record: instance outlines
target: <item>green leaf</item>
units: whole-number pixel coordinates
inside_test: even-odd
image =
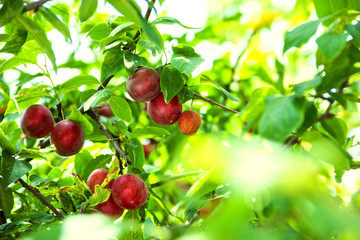
[[[217,186],[218,188],[218,183],[213,181],[213,177],[217,178],[216,177],[216,170],[215,172],[213,167],[211,170],[201,176],[191,187],[186,194],[187,197],[193,197],[197,198],[209,193],[210,192],[216,189]]]
[[[322,79],[321,75],[316,75],[313,79],[309,81],[305,81],[298,84],[292,85],[291,86],[294,90],[295,91],[295,95],[300,96],[307,90],[312,89],[317,87],[321,84],[322,80]]]
[[[9,155],[5,150],[2,155],[3,158],[1,162],[1,168],[2,172],[3,180],[6,186],[7,186],[23,176],[27,173],[32,169],[32,166],[27,161],[21,160],[17,160]]]
[[[14,121],[10,121],[4,122],[0,124],[0,128],[3,132],[6,135],[11,136],[19,127],[16,121],[12,120]]]
[[[93,132],[93,127],[91,123],[89,121],[84,115],[80,113],[80,111],[75,108],[74,109],[71,113],[66,119],[72,120],[78,122],[82,127],[85,133],[85,135],[87,135]]]
[[[89,32],[87,36],[89,36],[92,40],[99,41],[100,41],[105,38],[109,36],[111,32],[111,30],[106,23],[100,23],[102,24],[95,25]]]
[[[98,2],[98,0],[81,0],[81,2],[79,10],[79,18],[82,23],[92,16],[95,12],[97,8]]]
[[[246,106],[245,109],[243,109],[241,113],[242,114],[241,116],[244,121],[249,121],[259,116],[265,109],[265,107],[266,99],[270,96],[274,95],[278,93],[278,91],[272,88],[263,87],[265,88],[260,88],[256,89],[250,99],[250,100]]]
[[[142,226],[140,222],[139,210],[128,210],[123,218],[123,219],[121,227],[121,233],[120,240],[143,240],[144,236]]]
[[[112,96],[114,97],[111,97],[109,102],[111,110],[112,110],[115,116],[124,121],[130,123],[132,122],[132,114],[131,109],[129,105],[126,100],[125,101],[122,97],[118,97]]]
[[[29,41],[27,41],[23,46],[20,53],[9,59],[3,63],[0,67],[0,74],[6,71],[7,70],[14,68],[20,65],[28,63],[33,64],[37,64],[37,55],[42,52],[37,43],[33,40]]]
[[[103,82],[109,77],[114,75],[120,71],[124,66],[123,55],[123,51],[118,49],[111,49],[105,53],[104,58],[102,62],[101,69],[101,79],[100,77],[101,82]]]
[[[21,0],[5,0],[1,3],[3,3],[2,7],[0,10],[0,27],[4,26],[6,24],[16,17],[20,15],[22,11],[23,7],[23,1]]]
[[[310,154],[318,160],[327,162],[331,164],[338,170],[350,170],[350,162],[352,158],[349,153],[344,150],[335,142],[318,132],[307,132],[302,138],[302,142],[306,142],[306,144],[310,144],[308,150]]]
[[[75,155],[75,170],[84,181],[87,181],[88,178],[91,173],[96,169],[102,168],[106,169],[106,165],[110,163],[113,157],[113,156],[108,154],[106,155],[100,155],[95,158],[91,155],[91,153],[85,150],[82,150],[81,152]]]
[[[189,27],[185,25],[184,26],[181,22],[174,18],[170,17],[161,17],[157,19],[150,23],[153,25],[160,24],[165,24],[169,25],[178,24],[183,27],[189,29],[198,29],[200,28],[195,28]]]
[[[342,146],[346,145],[345,144],[345,141],[347,136],[347,132],[348,130],[345,122],[339,118],[335,117],[330,119],[325,119],[321,121],[321,123],[325,130]]]
[[[10,89],[6,82],[3,80],[4,79],[0,77],[0,87],[4,92],[7,96],[10,96]]]
[[[163,137],[167,135],[170,135],[170,132],[162,128],[157,127],[147,126],[148,127],[138,128],[134,129],[133,134],[132,132],[131,138],[144,137]]]
[[[41,77],[46,75],[43,73],[38,73],[34,75],[30,75],[26,77],[20,81],[19,82],[16,86],[18,87],[22,87],[25,84],[29,82],[38,77]]]
[[[304,120],[303,110],[297,105],[293,96],[274,98],[266,108],[264,113],[259,123],[259,132],[262,137],[276,141],[280,142],[284,142],[287,137],[294,131],[295,131],[300,127]]]
[[[9,34],[9,39],[6,40],[6,43],[0,51],[0,52],[18,54],[21,48],[26,41],[27,37],[27,32],[25,28],[22,25],[15,21],[11,21],[13,22],[8,23],[5,28],[5,32]]]
[[[142,63],[142,59],[136,54],[135,54],[128,50],[127,49],[124,53],[123,58],[124,56],[124,64],[126,68],[129,75],[132,76],[134,73],[137,67],[141,65]]]
[[[180,92],[178,93],[179,103],[182,104],[188,101],[189,100],[193,99],[194,95],[194,94],[188,87],[184,86]]]
[[[5,135],[3,131],[0,128],[0,146],[3,150],[3,152],[6,151],[10,153],[12,155],[16,153],[16,149],[14,145],[11,142]]]
[[[168,66],[165,66],[161,73],[160,82],[160,86],[162,91],[164,95],[165,103],[169,103],[172,98],[175,97],[176,94],[181,91],[185,83],[180,72],[176,69],[170,65],[166,65]]]
[[[87,100],[84,104],[84,111],[87,111],[90,107],[95,105],[99,103],[101,103],[110,99],[111,95],[111,91],[108,89],[103,89],[98,91]]]
[[[0,178],[0,204],[1,208],[4,213],[6,217],[10,217],[9,216],[14,205],[14,200],[12,192],[13,191],[9,188],[7,186],[2,178]]]
[[[95,186],[94,190],[95,190],[94,194],[90,197],[90,199],[93,203],[93,205],[98,205],[96,204],[102,203],[106,201],[107,201],[110,196],[111,192],[110,189],[106,189],[101,187],[102,186],[96,185]]]
[[[109,3],[114,6],[116,10],[117,10],[129,19],[138,25],[141,26],[144,31],[144,32],[149,38],[152,41],[159,47],[162,49],[163,48],[163,44],[162,39],[160,34],[156,29],[155,27],[149,25],[142,16],[141,11],[139,7],[134,0],[108,0]]]
[[[113,29],[109,35],[110,36],[114,36],[121,35],[130,28],[130,30],[133,29],[137,29],[134,22],[128,22],[118,25],[114,30]]]
[[[141,143],[138,138],[131,138],[129,142],[130,142],[130,144],[134,146],[134,147],[131,152],[132,154],[129,155],[129,157],[132,162],[131,169],[135,168],[138,169],[142,169],[145,161],[145,157],[143,147]]]
[[[284,44],[283,53],[284,53],[288,50],[293,47],[299,48],[300,47],[304,44],[308,42],[311,37],[315,34],[321,22],[322,21],[316,20],[315,21],[311,21],[301,24],[303,25],[298,26],[292,30],[285,33],[285,37]]]
[[[94,89],[99,86],[100,82],[94,76],[90,75],[79,75],[68,80],[61,85],[61,91],[63,94],[68,92],[76,90],[83,85],[85,85],[87,86],[87,90],[92,89]]]
[[[343,1],[333,0],[314,0],[314,4],[316,9],[317,16],[320,18],[333,14],[340,11],[341,10],[360,10],[360,5],[358,1],[356,0]]]
[[[52,50],[50,41],[47,38],[46,32],[36,23],[29,19],[22,16],[18,16],[16,19],[21,23],[32,36],[41,48],[47,55],[53,64],[54,68],[56,68],[55,57],[53,50]]]
[[[239,102],[239,99],[235,97],[226,90],[223,88],[218,84],[207,76],[205,75],[201,75],[201,82],[203,83],[207,83],[213,86],[224,93],[229,99],[235,102]]]
[[[346,25],[345,28],[348,33],[352,36],[357,46],[360,47],[360,23],[355,24],[357,25]]]
[[[170,63],[181,72],[182,72],[189,75],[190,74],[204,61],[195,51],[192,47],[187,46],[183,45],[177,45],[179,46],[174,46],[172,47],[174,54],[172,55]]]
[[[189,221],[196,215],[199,210],[200,210],[209,202],[210,198],[197,198],[190,200],[188,204],[186,206],[184,210],[185,218]]]
[[[154,56],[155,56],[161,52],[161,48],[160,48],[155,44],[152,42],[148,40],[141,40],[137,43],[141,46],[148,50],[149,50],[153,57]]]
[[[342,51],[347,43],[347,40],[348,34],[342,34],[326,33],[319,37],[316,41],[317,44],[320,50],[324,55],[327,59],[329,62],[339,56]]]
[[[61,21],[50,9],[44,7],[40,7],[39,10],[40,10],[39,12],[44,16],[46,20],[50,22],[52,26],[60,32],[66,39],[71,40],[71,37],[70,32],[68,26]]]

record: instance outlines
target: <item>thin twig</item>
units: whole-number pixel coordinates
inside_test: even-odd
[[[113,135],[108,131],[106,127],[101,121],[99,116],[95,114],[95,112],[91,109],[90,109],[85,112],[85,113],[91,117],[97,124],[98,125],[100,130],[104,133],[110,142],[113,146],[116,152],[118,152],[123,159],[125,160],[125,164],[130,164],[131,166],[131,162],[129,159],[127,155],[121,148],[116,140],[115,140]]]
[[[156,1],[157,0],[153,0],[149,3],[148,8],[146,12],[144,17],[147,22],[149,18],[152,10]],[[134,41],[135,40],[140,36],[141,32],[140,30],[138,31],[137,31],[134,37]]]
[[[238,114],[241,113],[237,111],[229,108],[225,106],[210,99],[202,96],[194,92],[194,96],[212,104],[220,107],[226,110],[234,113]]]
[[[242,51],[239,55],[234,65],[231,70],[232,72],[232,79],[234,79],[234,77],[235,71],[241,59],[244,55],[249,47],[253,38],[257,32],[257,29],[255,29],[249,37],[249,38],[246,45],[245,46]]]
[[[192,172],[188,172],[172,176],[158,182],[151,184],[151,188],[157,187],[162,185],[170,181],[172,181],[183,178],[191,176],[198,175],[202,173],[204,173],[204,171],[190,171]]]
[[[47,201],[43,195],[42,195],[38,189],[33,187],[29,185],[24,181],[20,178],[18,180],[23,187],[29,191],[34,194],[34,196],[38,198],[41,202],[51,210],[54,212],[55,216],[59,218],[63,218],[64,217],[61,212],[58,211],[52,204]]]
[[[34,10],[36,12],[38,9],[40,7],[47,2],[51,0],[39,0],[41,1],[31,3],[27,5],[23,8],[22,13],[24,13],[28,11]]]

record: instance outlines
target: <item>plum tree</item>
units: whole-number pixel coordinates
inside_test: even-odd
[[[87,180],[87,185],[92,193],[94,191],[96,185],[101,185],[107,176],[109,172],[105,169],[95,169],[89,176]],[[110,189],[114,181],[115,180],[112,180],[104,187]]]
[[[210,200],[203,208],[198,211],[197,215],[201,218],[205,218],[209,216],[215,209],[220,203],[220,200],[222,199],[218,198],[215,197],[217,197],[216,193]],[[217,199],[213,199],[215,198],[216,198]]]
[[[129,78],[126,84],[126,88],[129,94],[135,101],[140,102],[146,102],[151,100],[158,96],[160,92],[160,76],[157,71],[147,67],[139,67],[135,72],[133,76]]]
[[[147,106],[148,113],[151,119],[156,123],[160,125],[170,125],[175,123],[178,119],[182,111],[183,106],[179,102],[179,100],[177,94],[174,98],[173,97],[167,105],[164,99],[163,93],[160,93],[156,98],[150,101],[149,102]]]
[[[96,112],[99,116],[103,116],[109,118],[113,117],[114,115],[111,109],[109,104],[105,104],[101,106]]]
[[[124,209],[118,206],[114,201],[111,195],[108,200],[95,206],[94,208],[99,211],[103,213],[105,215],[112,218],[118,218],[123,214],[124,210]]]
[[[142,179],[137,176],[133,174],[124,174],[117,178],[114,182],[112,186],[112,195],[113,199],[117,205],[125,209],[133,210],[139,208],[144,205],[147,199],[148,195],[148,191],[147,187],[145,183]]]
[[[191,110],[186,110],[188,111],[184,111],[180,116],[178,120],[178,127],[181,132],[186,135],[191,135],[195,134],[198,130],[201,124],[201,118],[200,114],[195,111]]]
[[[82,148],[84,144],[85,138],[85,134],[83,129],[79,123],[75,121],[66,119],[68,120],[63,120],[56,124],[50,136],[51,142],[55,147],[58,154],[62,156],[68,156],[73,155],[79,152]]]
[[[36,104],[27,108],[24,112],[21,118],[20,122],[20,126],[25,135],[32,138],[40,138],[44,137],[50,133],[53,130],[54,126],[54,119],[52,114],[49,109],[42,105]]]

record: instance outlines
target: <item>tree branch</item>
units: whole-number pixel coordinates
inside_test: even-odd
[[[126,153],[122,150],[118,143],[114,138],[114,137],[107,129],[102,123],[99,116],[95,114],[95,112],[91,109],[90,109],[85,112],[85,113],[91,117],[97,124],[98,125],[100,130],[104,133],[109,140],[110,142],[113,146],[116,152],[120,154],[120,156],[124,158],[125,162],[125,164],[131,164],[131,162],[128,158]]]
[[[36,12],[38,9],[40,7],[47,2],[51,0],[41,0],[37,2],[34,2],[25,6],[22,11],[22,13],[24,13],[28,11],[34,10]]]
[[[220,107],[226,110],[234,113],[238,114],[241,113],[237,111],[229,108],[225,106],[210,99],[202,96],[194,92],[194,96],[212,104]]]
[[[32,193],[46,206],[53,211],[56,217],[58,218],[62,218],[64,217],[52,204],[48,202],[45,198],[40,192],[39,190],[29,185],[24,181],[20,178],[18,180],[23,187]]]

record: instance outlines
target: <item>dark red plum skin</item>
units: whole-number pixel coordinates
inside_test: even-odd
[[[109,104],[104,104],[106,105],[102,105],[97,111],[97,113],[99,116],[103,116],[109,118],[113,117],[114,115],[111,109]]]
[[[97,185],[101,185],[107,176],[109,172],[105,169],[96,169],[90,174],[87,180],[87,186],[89,187],[90,191],[94,193],[96,184]],[[110,189],[111,188],[114,181],[115,180],[111,180],[105,187],[105,188]]]
[[[128,92],[132,99],[138,102],[146,102],[151,100],[158,96],[160,92],[160,76],[157,71],[150,68],[144,67],[139,67],[135,72],[133,76],[129,78],[126,84],[126,88]]]
[[[51,142],[55,147],[58,154],[62,156],[70,156],[75,154],[79,152],[82,148],[84,144],[85,138],[85,134],[83,129],[79,123],[75,121],[66,119],[68,120],[63,120],[56,124],[50,136]]]
[[[124,209],[118,206],[111,197],[111,195],[107,201],[102,203],[95,206],[95,209],[99,210],[101,212],[105,215],[112,218],[118,218],[123,214],[124,210]]]
[[[163,126],[170,125],[174,124],[178,119],[181,113],[183,108],[182,104],[179,103],[179,100],[177,94],[174,98],[173,97],[167,105],[164,99],[163,93],[160,93],[159,96],[149,102],[147,106],[148,113],[151,119],[156,123]]]
[[[20,126],[25,135],[32,138],[42,138],[49,134],[53,129],[54,127],[54,119],[49,109],[42,105],[36,104],[35,104],[26,109],[23,114],[20,121]]]
[[[112,188],[112,197],[116,204],[120,207],[126,209],[132,210],[137,209],[144,205],[147,199],[148,195],[148,191],[147,187],[145,183],[142,179],[135,175],[131,174],[124,174],[116,179],[113,184],[111,190]]]

